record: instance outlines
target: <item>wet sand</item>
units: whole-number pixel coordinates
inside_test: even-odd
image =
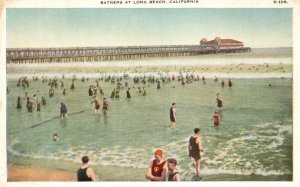
[[[34,159],[18,156],[8,153],[8,158],[7,179],[9,182],[16,181],[67,181],[71,182],[73,181],[77,181],[76,174],[77,169],[80,167],[80,163],[75,163],[70,161],[50,160],[38,158]],[[146,181],[145,177],[146,169],[142,168],[135,168],[127,167],[127,168],[115,166],[111,166],[95,165],[91,164],[96,176],[96,181]],[[133,170],[136,175],[129,175],[129,169],[131,173]]]
[[[47,169],[35,167],[22,166],[10,165],[8,167],[8,179],[6,179],[10,182],[15,181],[76,181],[76,174],[71,172],[59,170]]]

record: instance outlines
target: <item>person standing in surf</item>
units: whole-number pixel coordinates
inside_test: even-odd
[[[129,87],[126,93],[127,97],[127,98],[131,98],[130,88]]]
[[[168,175],[168,181],[180,181],[180,176],[179,172],[178,172],[176,167],[177,163],[177,160],[173,158],[169,158],[168,160],[167,158]]]
[[[109,106],[109,102],[108,101],[104,96],[103,101],[103,108],[102,106],[103,115],[106,115],[108,111]]]
[[[197,177],[200,177],[200,166],[201,156],[201,152],[203,152],[203,149],[200,134],[200,130],[199,128],[195,128],[194,131],[194,135],[190,137],[189,142],[188,148],[189,156],[190,157],[192,157],[195,161],[196,166],[195,164],[196,173]]]
[[[228,86],[231,87],[232,87],[232,82],[230,78],[228,81]]]
[[[96,181],[96,177],[94,172],[92,168],[88,165],[89,160],[88,156],[83,156],[82,159],[82,164],[78,170],[77,171],[77,181],[81,182],[84,181]]]
[[[60,111],[60,115],[61,119],[65,119],[63,118],[67,117],[67,109],[66,105],[62,102],[61,101]]]
[[[223,105],[222,100],[220,93],[217,93],[217,99],[216,97],[217,107],[222,108]]]
[[[167,172],[167,163],[163,158],[163,150],[159,149],[155,151],[154,155],[155,159],[151,161],[151,162],[147,170],[146,179],[150,180],[151,181],[165,181]]]
[[[95,108],[94,112],[96,115],[97,112],[100,113],[99,109],[100,111],[100,100],[95,97],[97,96],[94,96],[93,99],[94,100],[90,103],[93,104],[94,103],[95,104]]]
[[[176,125],[176,103],[172,103],[172,106],[170,108],[170,115],[171,127],[175,127]]]
[[[214,126],[216,127],[220,125],[220,121],[221,119],[217,111],[216,110],[212,118],[210,119],[213,120],[214,120]]]

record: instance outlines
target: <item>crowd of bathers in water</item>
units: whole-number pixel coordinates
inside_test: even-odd
[[[130,99],[132,96],[131,89],[135,89],[135,86],[129,87],[130,76],[113,76],[109,75],[107,76],[102,76],[95,81],[95,84],[90,85],[87,89],[88,96],[92,99],[91,104],[95,105],[94,110],[95,114],[100,112],[101,104],[102,106],[102,111],[105,116],[108,113],[110,105],[103,89],[99,83],[100,81],[109,82],[116,86],[112,91],[110,95],[111,99],[120,97],[120,90],[125,89],[126,91],[126,98]],[[168,170],[168,175],[167,179],[170,181],[180,181],[180,173],[176,170],[177,160],[174,158],[170,158],[166,160],[163,159],[163,150],[155,150],[154,158],[155,158],[150,164],[146,174],[146,179],[153,181],[164,181]],[[174,81],[178,81],[182,85],[188,84],[193,82],[202,80],[202,84],[206,84],[206,80],[204,76],[201,77],[190,74],[192,75],[164,76],[157,77],[153,76],[134,76],[132,80],[134,85],[139,85],[137,88],[137,93],[143,96],[147,96],[146,88],[148,83],[148,87],[152,84],[156,84],[156,88],[157,90],[161,89],[161,83],[168,83]],[[200,129],[196,128],[194,130],[194,134],[189,141],[189,157],[194,158],[195,162],[196,176],[200,177],[200,163],[201,153],[203,151],[200,134]],[[54,97],[55,95],[56,88],[60,86],[63,90],[62,94],[66,96],[66,90],[64,82],[65,77],[63,75],[61,79],[55,77],[53,78],[41,77],[43,83],[47,84],[50,88],[48,93],[49,97]],[[35,93],[31,98],[27,92],[25,92],[25,98],[27,99],[26,106],[28,112],[33,112],[35,108],[37,112],[40,112],[42,107],[47,104],[45,97],[37,98]],[[86,180],[91,181],[95,181],[95,174],[89,165],[88,167],[88,156],[82,157],[83,164],[78,171],[78,181]],[[33,82],[39,81],[39,77],[33,77],[32,81],[25,77],[20,77],[16,86],[22,86],[25,91]],[[176,104],[175,102],[171,104],[170,111],[170,126],[175,127],[177,119],[176,114]],[[60,116],[63,120],[67,115],[67,107],[65,103],[61,101],[60,106]],[[75,90],[75,82],[82,82],[89,81],[89,78],[82,77],[80,81],[73,75],[70,89]],[[214,127],[219,127],[221,118],[216,110],[212,118]],[[216,101],[218,109],[219,108],[223,107],[223,102],[220,93],[217,93]],[[21,96],[17,96],[17,109],[22,109],[22,101]],[[58,133],[54,133],[53,138],[54,141],[59,141]],[[227,86],[232,87],[232,82],[229,78]],[[220,85],[224,87],[226,82],[222,80]],[[102,103],[98,97],[98,91],[103,100]],[[218,82],[218,78],[216,76],[213,81]]]

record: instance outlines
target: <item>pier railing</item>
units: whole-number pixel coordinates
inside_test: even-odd
[[[188,56],[205,54],[218,53],[229,53],[250,52],[251,50],[250,48],[216,49],[212,47],[203,47],[199,45],[168,45],[164,46],[138,46],[116,47],[79,47],[57,48],[7,48],[6,53],[6,57],[7,63],[34,63],[57,62],[65,62],[98,61],[121,60],[140,58],[147,58],[181,56]]]

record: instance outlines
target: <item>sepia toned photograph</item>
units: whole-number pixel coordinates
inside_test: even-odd
[[[137,8],[127,7],[111,8],[99,7],[40,8],[8,7],[5,11],[5,69],[5,97],[1,99],[6,118],[4,122],[6,143],[3,151],[6,153],[7,182],[46,182],[61,181],[70,182],[83,181],[106,182],[149,182],[153,181],[168,182],[186,182],[249,181],[283,181],[292,182],[294,175],[294,121],[293,117],[294,63],[293,8],[207,8],[189,8]]]

